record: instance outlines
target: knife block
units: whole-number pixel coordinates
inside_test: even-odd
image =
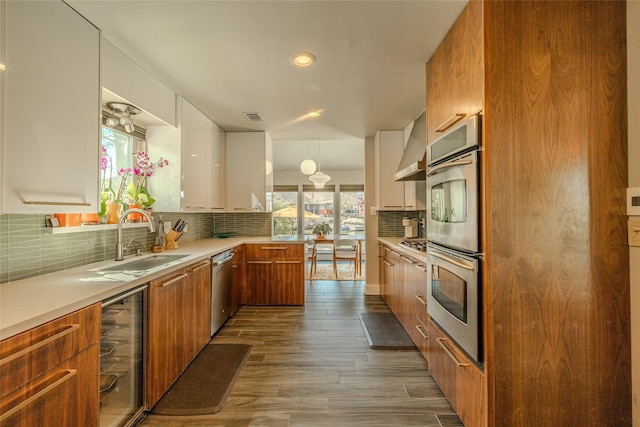
[[[176,240],[181,234],[182,233],[177,232],[174,230],[170,230],[167,234],[165,238],[166,240],[166,244],[165,248],[168,249],[178,249],[178,244]]]

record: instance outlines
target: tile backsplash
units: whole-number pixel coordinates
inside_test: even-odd
[[[402,224],[402,218],[425,218],[426,214],[426,211],[378,211],[378,237],[404,237],[404,227]],[[420,225],[418,225],[418,237],[424,238],[425,236],[424,228]]]
[[[17,214],[0,214],[0,284],[106,260],[115,257],[116,229],[58,234],[45,234],[45,215]],[[217,232],[233,232],[240,236],[271,236],[271,213],[160,213],[154,212],[152,216],[174,224],[178,218],[188,221],[188,229],[179,242],[184,243],[213,237]],[[146,247],[150,247],[154,240],[154,236],[146,227],[123,229],[123,240],[125,244],[133,238]]]

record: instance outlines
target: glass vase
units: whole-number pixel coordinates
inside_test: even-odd
[[[121,211],[122,206],[118,203],[108,202],[107,205],[107,224],[117,224],[118,222]]]

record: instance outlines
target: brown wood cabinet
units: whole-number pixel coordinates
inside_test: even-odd
[[[173,272],[149,283],[147,339],[146,350],[146,373],[145,377],[146,397],[146,408],[151,408],[210,340],[211,336],[211,260],[207,259]]]
[[[151,408],[167,390],[183,370],[187,363],[184,349],[185,335],[188,331],[186,320],[186,308],[185,290],[188,282],[186,269],[181,269],[150,282],[148,294],[148,317],[146,355],[145,396],[147,409]]]
[[[185,291],[185,319],[187,326],[185,334],[185,359],[187,363],[191,361],[211,339],[211,307],[212,303],[211,264],[211,259],[207,259],[187,267],[187,285]]]
[[[232,282],[233,280],[231,295],[231,317],[235,314],[243,302],[243,294],[245,278],[245,252],[243,244],[233,248],[234,253],[234,257],[232,261],[233,277]]]
[[[434,140],[437,128],[454,114],[483,111],[483,149],[481,153],[482,211],[482,277],[484,368],[487,383],[480,397],[467,393],[466,399],[480,402],[486,399],[486,418],[476,425],[515,426],[529,425],[536,420],[550,420],[555,425],[631,425],[629,254],[626,238],[625,189],[627,185],[626,34],[626,2],[499,2],[471,0],[426,66],[428,139]],[[430,369],[448,398],[446,374],[433,351],[439,347],[430,342]]]
[[[427,283],[427,271],[425,263],[405,257],[403,257],[404,283],[404,299],[406,308],[406,312],[402,320],[403,325],[416,346],[427,360],[429,360],[428,353],[429,336],[428,333],[428,322],[426,289]]]
[[[429,369],[434,379],[441,389],[465,426],[479,426],[484,424],[486,419],[485,382],[483,374],[474,364],[469,357],[430,320],[429,325]]]
[[[0,342],[0,395],[0,426],[65,425],[63,426],[97,426],[99,417],[98,398],[98,382],[100,341],[100,304],[96,304]]]
[[[304,274],[305,260],[303,244],[245,244],[245,280],[244,303],[248,305],[304,305]]]
[[[482,30],[483,19],[482,14],[482,3],[473,0],[462,13],[444,40],[434,53],[426,66],[426,81],[427,141],[431,142],[460,120],[478,113],[483,110],[484,86],[484,52]]]

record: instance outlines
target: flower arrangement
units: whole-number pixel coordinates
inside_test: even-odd
[[[313,229],[313,234],[314,234],[319,236],[324,235],[331,233],[332,230],[329,224],[323,222],[320,224],[316,224]]]
[[[101,204],[101,209],[97,216],[101,217],[105,215],[107,211],[107,203],[112,202],[116,199],[116,194],[112,187],[112,171],[113,165],[111,157],[109,156],[105,147],[101,146],[102,155],[101,158],[100,168],[102,172],[102,188],[100,196]],[[109,173],[108,184],[106,174],[109,168]]]
[[[140,205],[142,209],[148,209],[155,201],[149,193],[146,187],[148,178],[153,175],[156,168],[162,168],[169,165],[169,162],[161,157],[157,162],[151,162],[150,157],[143,151],[138,151],[134,153],[135,161],[134,169],[128,168],[119,170],[119,174],[122,178],[121,184],[118,195],[129,205]],[[131,172],[135,178],[130,181],[126,188],[124,187],[126,180]]]

